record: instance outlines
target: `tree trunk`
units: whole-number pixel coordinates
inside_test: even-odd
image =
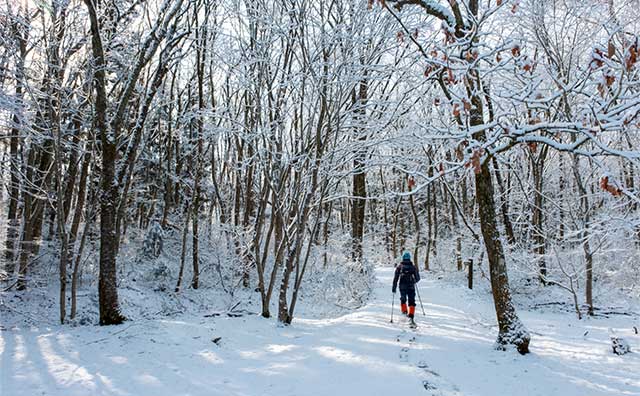
[[[360,159],[356,159],[354,162],[354,167],[357,173],[353,177],[352,231],[353,246],[352,259],[357,262],[361,262],[363,257],[363,246],[364,222],[366,205],[366,185],[366,175],[363,169],[363,165]]]
[[[486,160],[481,166],[479,172],[475,175],[476,185],[476,197],[479,209],[481,229],[489,263],[491,284],[499,329],[497,344],[501,346],[508,344],[513,344],[521,354],[528,353],[528,348],[530,336],[518,318],[511,298],[504,252],[500,239],[496,219],[494,194],[490,171]]]
[[[204,161],[203,154],[204,124],[203,117],[203,113],[205,105],[204,100],[204,74],[205,54],[203,49],[206,48],[207,38],[208,8],[205,12],[203,24],[200,26],[197,15],[197,9],[195,18],[196,24],[195,29],[197,46],[196,49],[196,71],[197,75],[198,91],[197,96],[199,113],[196,121],[197,125],[196,131],[197,135],[196,140],[196,157],[193,169],[195,169],[193,195],[192,200],[193,204],[192,235],[192,260],[193,274],[191,283],[192,289],[198,289],[200,272],[199,265],[199,215],[201,200],[201,191],[202,165]]]
[[[398,249],[398,224],[400,220],[401,205],[403,200],[403,196],[399,196],[397,200],[393,213],[393,222],[391,240],[392,251],[392,255],[394,260],[399,256]]]
[[[243,225],[243,229],[246,233],[250,229],[250,225],[255,214],[255,203],[253,187],[254,171],[254,153],[253,144],[249,143],[247,146],[247,155],[250,160],[247,168],[245,186],[244,206]],[[249,248],[244,251],[243,256],[243,264],[242,283],[244,288],[249,287],[250,279],[250,269],[254,264],[258,257],[252,257],[252,253]],[[254,233],[258,233],[259,229],[254,229]]]
[[[19,56],[16,63],[15,85],[16,110],[12,117],[12,121],[13,125],[10,131],[10,164],[9,168],[10,174],[10,182],[8,190],[9,201],[5,247],[5,268],[7,277],[13,277],[15,270],[16,247],[16,242],[19,235],[19,225],[18,206],[20,190],[20,183],[19,166],[20,156],[19,149],[22,114],[20,114],[23,108],[25,67],[25,61],[27,53],[27,40],[26,33],[22,34],[21,24],[15,22],[19,52]]]
[[[537,256],[539,276],[540,282],[545,285],[547,272],[545,256],[546,254],[546,240],[544,232],[544,213],[543,209],[544,201],[543,187],[544,177],[544,170],[546,155],[548,151],[548,146],[544,145],[539,154],[531,153],[531,160],[534,188],[534,201],[532,217],[534,252]]]
[[[82,262],[82,256],[86,242],[86,239],[90,231],[96,216],[95,209],[96,204],[94,188],[92,184],[89,193],[90,201],[89,199],[90,204],[85,213],[85,223],[80,243],[75,259],[72,276],[71,291],[71,307],[70,318],[73,319],[76,317],[77,309],[77,289],[79,281],[79,275]]]
[[[182,234],[182,241],[181,256],[179,272],[177,281],[176,286],[174,291],[177,293],[179,292],[181,287],[183,276],[186,258],[186,250],[188,231],[188,227],[191,216],[190,211],[190,206],[188,205],[185,211],[185,221]]]
[[[86,199],[86,191],[89,167],[92,155],[92,144],[88,142],[85,147],[86,152],[83,156],[76,203],[70,231],[69,234],[69,245],[73,252],[73,249],[77,236],[77,234],[82,216]]]
[[[499,233],[495,208],[495,194],[489,166],[490,158],[481,162],[479,169],[475,169],[475,178],[476,198],[479,213],[481,230],[488,258],[492,291],[499,329],[497,341],[497,347],[502,348],[508,344],[514,345],[520,354],[525,354],[529,352],[530,335],[519,319],[512,301],[508,278],[508,274],[505,256]],[[483,101],[478,95],[471,95],[472,108],[470,116],[471,127],[483,125]],[[475,133],[473,137],[480,142],[486,141],[486,135],[483,131]],[[480,88],[476,86],[476,91],[481,92]]]
[[[106,65],[100,32],[98,17],[92,0],[84,0],[88,10],[91,28],[93,62],[95,62],[94,69],[94,85],[96,90],[95,103],[95,125],[97,133],[100,137],[102,148],[100,191],[100,253],[99,276],[99,291],[100,325],[106,325],[121,324],[125,319],[119,310],[116,275],[116,263],[118,240],[116,233],[116,207],[118,200],[118,187],[115,181],[115,166],[117,158],[117,130],[110,131],[107,122],[107,102],[105,69]]]
[[[588,315],[592,316],[594,314],[593,299],[593,255],[590,244],[590,234],[589,230],[591,217],[590,213],[591,209],[588,194],[581,176],[579,166],[579,160],[576,154],[573,154],[573,172],[580,196],[581,209],[583,216],[583,228],[580,233],[585,260],[585,269],[586,273],[585,284],[585,296],[588,307]]]
[[[409,197],[410,206],[412,213],[416,236],[415,237],[415,244],[413,254],[415,264],[419,269],[419,248],[421,244],[421,228],[418,213],[414,201],[414,197],[412,193]],[[411,193],[412,189],[411,183],[410,185],[409,183],[408,188],[409,193]]]
[[[67,174],[64,180],[64,186],[63,213],[63,220],[66,225],[71,209],[71,206],[78,168],[79,157],[78,154],[80,151],[80,137],[81,119],[76,116],[72,121],[74,133],[73,139],[73,143],[69,160],[69,165],[67,170]]]
[[[192,229],[192,268],[193,272],[192,276],[191,285],[193,289],[198,289],[199,285],[199,276],[200,272],[199,265],[199,222],[198,216],[199,212],[198,208],[200,203],[200,200],[197,192],[194,192],[193,199],[194,203],[192,211],[193,220]],[[199,186],[197,186],[196,191],[199,191]]]
[[[500,201],[500,209],[507,239],[508,244],[515,244],[515,236],[512,223],[511,222],[508,211],[509,206],[509,202],[504,184],[497,160],[493,156],[492,163],[497,183],[499,189]]]
[[[66,222],[64,219],[64,206],[61,204],[65,193],[60,183],[58,183],[57,194],[58,203],[57,208],[57,216],[58,234],[60,241],[59,277],[60,288],[59,289],[59,315],[60,323],[64,324],[66,316],[66,299],[67,277],[67,270],[69,253],[68,242],[68,235]],[[60,181],[62,178],[62,161],[60,157],[61,151],[60,138],[58,135],[58,140],[56,156],[56,165],[57,175]]]
[[[356,149],[354,163],[352,213],[351,221],[353,246],[352,259],[356,262],[361,263],[363,256],[363,247],[364,225],[366,209],[366,178],[365,167],[366,151],[364,144],[366,141],[366,130],[363,125],[356,125],[358,147]],[[356,97],[355,88],[352,94],[352,103],[355,108],[355,119],[363,123],[366,116],[366,107],[368,99],[368,82],[365,70],[363,78],[358,82],[358,92]]]
[[[427,197],[426,201],[427,219],[427,241],[425,253],[425,259],[424,270],[429,271],[431,266],[430,265],[430,258],[432,249],[433,239],[434,217],[433,218],[432,206],[435,205],[433,197],[434,197],[434,189],[431,183],[427,187]],[[429,166],[428,175],[429,179],[433,177],[433,167]]]

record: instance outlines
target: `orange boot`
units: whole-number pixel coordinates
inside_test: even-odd
[[[412,319],[414,318],[415,310],[415,306],[409,306],[409,310],[408,317]]]
[[[402,314],[406,315],[407,313],[407,305],[405,304],[401,304],[401,310]]]

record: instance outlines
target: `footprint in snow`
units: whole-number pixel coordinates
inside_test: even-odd
[[[421,380],[423,388],[427,391],[430,396],[462,396],[457,386],[448,382],[438,373],[430,368],[426,360],[421,360],[415,365],[420,369],[422,378]],[[401,348],[399,355],[400,361],[407,363],[409,362],[409,356],[413,346],[418,342],[418,336],[412,332],[404,330],[396,336],[396,341],[404,344]]]
[[[429,394],[433,396],[462,396],[457,386],[449,383],[436,372],[430,369],[426,361],[419,361],[417,367],[421,369],[423,373],[422,385]]]
[[[408,362],[409,358],[409,348],[407,347],[402,347],[400,352],[399,354],[399,358],[401,362]]]

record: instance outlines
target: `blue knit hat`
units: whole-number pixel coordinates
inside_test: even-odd
[[[411,260],[411,254],[409,252],[405,252],[402,257],[403,261],[407,261]]]

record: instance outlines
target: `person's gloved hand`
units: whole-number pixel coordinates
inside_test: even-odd
[[[394,288],[392,288],[392,293],[395,294],[396,293],[396,289]]]

